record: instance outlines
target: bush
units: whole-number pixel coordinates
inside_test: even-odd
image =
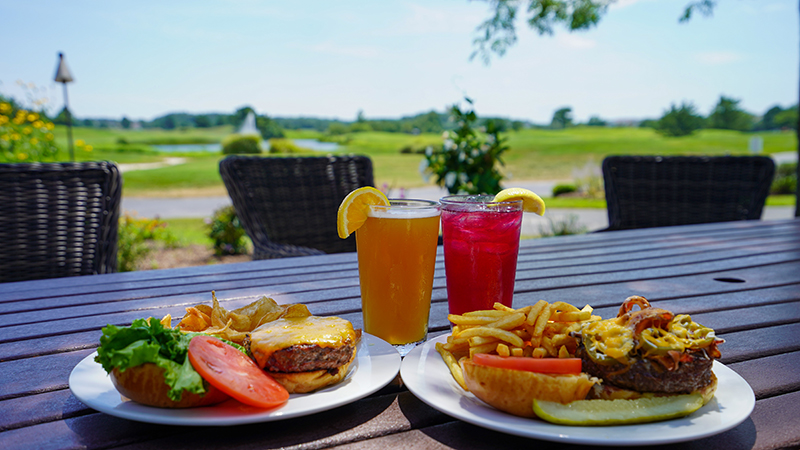
[[[401,154],[425,154],[427,146],[422,147],[413,145],[412,143],[401,148],[400,151]]]
[[[578,192],[580,192],[584,197],[591,198],[604,198],[605,194],[603,177],[601,167],[590,161],[582,168],[573,170],[574,183]]]
[[[474,127],[478,119],[473,109],[463,113],[457,104],[451,107],[451,118],[456,124],[455,130],[443,132],[444,143],[441,148],[428,147],[420,169],[423,175],[431,174],[436,177],[436,184],[443,186],[452,194],[462,193],[473,194],[495,194],[501,190],[500,181],[504,178],[498,166],[503,165],[501,154],[509,149],[505,144],[505,140],[499,136],[500,130],[495,121],[487,121],[485,135],[479,134]],[[467,102],[472,106],[472,101],[466,97]]]
[[[305,153],[309,151],[294,144],[292,140],[286,139],[271,139],[269,142],[270,145],[269,150],[269,154],[286,154]]]
[[[215,256],[247,254],[247,246],[245,238],[246,234],[240,222],[233,206],[226,206],[215,211],[210,222],[208,224],[208,235],[213,242]]]
[[[683,103],[680,108],[676,108],[674,104],[657,123],[656,130],[663,135],[670,137],[677,137],[690,135],[695,131],[702,128],[705,122],[703,118],[696,114],[694,105],[690,103]]]
[[[577,187],[573,184],[558,184],[553,187],[552,193],[553,197],[556,197],[563,194],[573,193],[577,191]]]
[[[177,238],[167,229],[167,224],[156,219],[139,219],[125,213],[120,220],[118,239],[118,272],[135,271],[140,261],[147,257],[153,250],[153,243],[158,240],[171,249],[178,246]]]
[[[774,195],[791,194],[795,194],[797,187],[797,163],[783,163],[778,166],[771,186],[770,193]]]
[[[256,135],[233,135],[224,139],[222,145],[222,154],[259,154],[262,152],[261,145],[261,138]]]
[[[540,225],[540,233],[541,237],[545,237],[560,236],[582,234],[586,233],[587,229],[586,227],[578,223],[578,216],[574,214],[570,214],[563,219],[564,220],[555,221],[551,218],[547,218],[549,226],[547,227]]]
[[[59,150],[55,144],[53,130],[55,125],[42,114],[17,107],[16,103],[12,101],[5,101],[4,97],[0,96],[0,157],[9,163],[24,162],[40,162],[54,160]]]

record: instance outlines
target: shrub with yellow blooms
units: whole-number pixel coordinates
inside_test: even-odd
[[[54,124],[42,114],[22,108],[17,107],[13,102],[9,102],[0,98],[0,157],[7,162],[32,162],[53,161],[59,150],[54,141]]]

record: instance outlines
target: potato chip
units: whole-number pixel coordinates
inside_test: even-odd
[[[186,308],[186,314],[177,327],[183,331],[201,332],[206,334],[213,335],[241,344],[244,340],[246,335],[261,325],[285,317],[307,317],[311,315],[307,307],[301,304],[280,305],[272,299],[264,296],[254,302],[240,308],[230,311],[221,306],[213,290],[212,293],[212,306],[201,304]]]

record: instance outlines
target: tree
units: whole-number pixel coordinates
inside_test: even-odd
[[[592,116],[587,123],[587,126],[593,126],[604,127],[608,125],[608,123],[597,116]]]
[[[658,122],[656,129],[658,132],[666,136],[677,137],[689,135],[698,129],[702,128],[704,119],[696,113],[695,108],[693,104],[684,102],[679,109],[672,104],[670,110],[666,112]]]
[[[613,0],[527,0],[527,11],[533,15],[527,20],[530,27],[537,30],[540,35],[551,34],[553,25],[562,23],[570,30],[587,29],[597,24]],[[492,53],[502,56],[510,46],[516,42],[515,23],[517,12],[524,0],[486,0],[492,4],[494,11],[491,17],[478,26],[477,31],[482,34],[472,42],[478,48],[471,54],[471,59],[478,55],[488,64]],[[684,13],[679,17],[680,22],[688,22],[696,11],[708,16],[712,14],[718,0],[692,0],[684,8]],[[796,114],[795,130],[800,133],[800,114]],[[795,216],[800,218],[800,200],[796,206]],[[800,199],[800,182],[795,196]],[[798,144],[798,155],[800,158],[800,134]],[[798,178],[800,178],[800,163],[798,165]]]
[[[527,10],[532,16],[527,20],[530,27],[538,31],[540,35],[553,35],[553,26],[559,23],[563,23],[571,30],[587,29],[597,24],[607,9],[609,4],[616,0],[528,0],[528,6]],[[515,21],[521,2],[517,0],[486,0],[493,4],[495,14],[480,25],[477,30],[481,35],[472,42],[478,48],[471,54],[471,59],[479,55],[487,65],[492,52],[500,56],[504,55],[508,48],[516,42]]]
[[[123,129],[130,129],[131,125],[131,121],[125,116],[124,115],[121,121],[121,125]]]
[[[740,100],[736,100],[725,96],[721,96],[719,102],[711,113],[708,118],[710,128],[723,129],[742,131],[749,131],[753,126],[753,116],[738,107]]]
[[[176,123],[175,119],[173,115],[168,115],[163,118],[162,128],[167,129],[175,129],[176,127]]]
[[[199,115],[194,118],[195,125],[199,128],[207,128],[211,126],[211,122],[209,116],[207,115]]]
[[[283,130],[277,122],[266,116],[256,116],[256,127],[261,135],[262,139],[268,140],[272,138],[282,138],[285,136]]]
[[[573,122],[570,107],[561,108],[554,113],[551,123],[552,128],[562,129],[573,125]]]
[[[782,129],[793,129],[797,130],[798,122],[798,108],[794,107],[782,111],[775,115],[774,122],[777,128]]]
[[[241,127],[244,122],[247,116],[251,111],[255,116],[255,111],[252,107],[248,106],[244,106],[236,110],[234,114],[231,117],[231,123],[236,131]]]

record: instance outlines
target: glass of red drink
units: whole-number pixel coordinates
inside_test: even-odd
[[[495,202],[492,195],[453,195],[440,198],[448,302],[450,314],[462,314],[469,311],[491,309],[495,301],[511,307],[512,303],[522,220],[522,200]]]

